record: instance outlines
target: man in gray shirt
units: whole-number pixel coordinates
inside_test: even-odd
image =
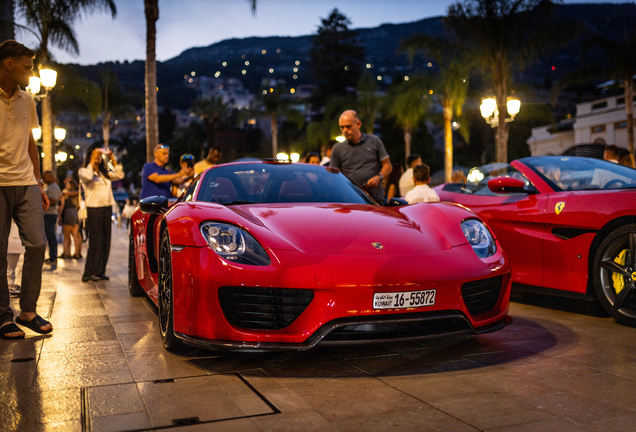
[[[382,180],[392,172],[392,166],[385,148],[381,140],[376,136],[363,134],[360,130],[361,123],[356,112],[352,110],[347,110],[340,115],[339,122],[340,128],[347,141],[336,144],[332,150],[330,166],[339,169],[366,190],[380,204],[384,204],[384,192],[382,188]]]

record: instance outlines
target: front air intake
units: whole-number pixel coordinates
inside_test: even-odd
[[[291,324],[306,308],[313,299],[313,292],[309,290],[273,288],[262,288],[225,286],[218,289],[218,294],[221,307],[224,315],[229,323],[239,328],[257,330],[276,330],[284,328]]]
[[[467,308],[471,315],[479,315],[491,311],[496,305],[498,301],[502,285],[503,275],[490,278],[473,281],[463,284],[461,290],[462,296]]]

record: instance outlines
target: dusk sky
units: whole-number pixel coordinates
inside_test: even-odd
[[[186,49],[197,46],[206,46],[226,39],[256,36],[296,36],[314,34],[321,18],[325,18],[335,6],[351,20],[353,28],[375,27],[385,23],[403,23],[446,14],[447,7],[455,1],[442,0],[258,0],[256,15],[252,15],[246,0],[159,0],[160,14],[157,24],[157,59],[163,61],[178,55]],[[80,56],[74,57],[64,51],[52,48],[52,53],[59,63],[93,64],[108,61],[141,60],[145,58],[145,22],[143,0],[116,0],[118,13],[114,19],[102,12],[84,18],[74,26],[80,46]],[[17,40],[31,47],[35,47],[37,41],[25,31],[16,34]],[[567,1],[563,3],[618,3],[610,0],[584,1]]]

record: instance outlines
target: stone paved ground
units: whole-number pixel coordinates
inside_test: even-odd
[[[511,303],[514,323],[503,331],[476,337],[444,338],[415,343],[392,343],[359,347],[320,347],[308,352],[221,355],[195,349],[175,354],[162,349],[154,306],[147,299],[130,297],[127,292],[127,239],[125,229],[115,228],[108,270],[110,282],[80,283],[83,261],[59,261],[58,271],[45,273],[39,313],[49,316],[56,330],[47,337],[28,331],[26,340],[19,342],[0,341],[0,431],[108,431],[153,430],[214,431],[508,431],[594,431],[605,432],[633,430],[636,420],[636,329],[621,326],[586,304],[540,298]]]

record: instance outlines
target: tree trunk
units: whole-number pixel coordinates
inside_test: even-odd
[[[405,127],[404,130],[405,153],[405,162],[411,154],[412,133],[412,131],[410,127]]]
[[[159,9],[158,0],[144,0],[147,31],[146,42],[145,86],[146,108],[145,114],[146,118],[146,140],[147,162],[154,160],[154,147],[159,143],[158,120],[157,95],[156,80],[156,22],[159,16]]]
[[[41,121],[42,133],[42,148],[44,155],[42,162],[42,171],[51,171],[56,177],[56,164],[55,160],[56,148],[54,137],[51,103],[51,91],[46,96],[41,99],[41,113],[42,117]],[[37,69],[41,69],[47,66],[49,60],[47,46],[48,38],[43,38],[40,44],[39,64]]]
[[[109,86],[109,78],[110,77],[106,76],[104,86],[104,104],[102,118],[102,127],[103,135],[104,147],[108,149],[109,148],[110,132],[109,121],[110,123],[109,100],[108,102]]]
[[[271,118],[270,127],[272,138],[272,144],[273,158],[276,158],[278,153],[278,126],[277,115],[272,115]]]
[[[507,112],[507,90],[506,77],[502,75],[495,81],[495,87],[497,107],[499,114],[499,118],[497,130],[497,135],[495,156],[496,162],[504,163],[508,162],[507,146],[508,142],[508,126],[506,122]]]
[[[51,104],[50,97],[44,97],[41,104],[42,116],[41,124],[42,130],[42,147],[44,155],[42,162],[42,171],[52,171],[55,176],[55,171],[56,164],[55,160],[56,148],[53,131]]]
[[[628,148],[630,153],[634,156],[634,126],[633,103],[634,91],[633,78],[631,74],[624,80],[625,94],[625,104],[627,120]]]
[[[103,135],[104,147],[108,149],[109,148],[110,134],[110,116],[111,116],[110,112],[106,111],[102,114],[102,129]],[[153,158],[154,160],[154,155]]]
[[[452,122],[452,105],[450,101],[444,98],[443,105],[444,136],[445,140],[445,156],[444,160],[445,174],[445,182],[447,183],[451,182],[453,166],[453,149]]]

